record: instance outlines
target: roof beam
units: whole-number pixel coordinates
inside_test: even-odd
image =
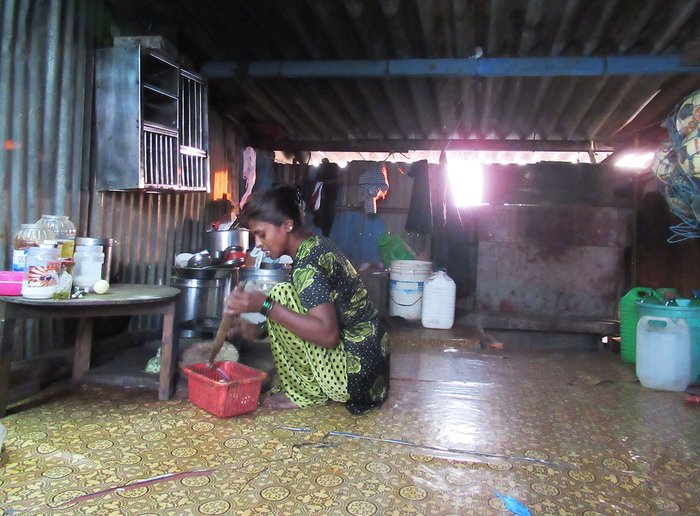
[[[265,142],[255,142],[262,147],[276,150],[293,151],[308,150],[306,151],[348,152],[355,151],[378,152],[403,152],[419,150],[450,150],[517,151],[587,152],[593,149],[602,152],[609,152],[615,150],[611,147],[588,141],[529,140],[461,139],[399,139],[330,141],[272,140]]]
[[[691,73],[700,73],[700,66],[682,65],[680,54],[667,55],[604,56],[596,57],[563,57],[557,56],[539,57],[489,58],[402,59],[372,60],[257,61],[248,63],[226,62],[208,62],[202,68],[201,73],[210,78],[232,78],[239,77],[264,78],[342,78],[355,79],[359,78],[414,77],[523,77],[578,76],[645,75]]]

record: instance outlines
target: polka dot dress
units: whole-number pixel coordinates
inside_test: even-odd
[[[332,302],[335,306],[342,340],[334,349],[327,349],[301,339],[273,321],[268,321],[268,333],[282,388],[290,399],[300,407],[322,404],[328,399],[345,402],[350,413],[360,414],[383,403],[389,391],[389,362],[390,352],[388,336],[380,324],[377,310],[373,307],[366,290],[353,266],[329,239],[312,235],[300,244],[292,270],[291,283],[279,283],[269,292],[272,299],[294,311],[304,313],[321,304]]]
[[[331,349],[325,348],[301,339],[280,325],[269,320],[267,324],[273,357],[276,364],[281,386],[290,400],[300,407],[306,407],[325,403],[329,399],[341,402],[348,401],[347,380],[347,371],[344,346],[340,345]],[[288,283],[278,283],[270,292],[270,297],[277,302],[298,313],[306,313],[292,284]]]

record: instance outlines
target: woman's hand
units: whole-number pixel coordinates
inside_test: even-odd
[[[262,335],[262,331],[259,326],[250,322],[240,318],[236,318],[231,323],[231,325],[227,334],[227,340],[232,341],[236,336],[248,341],[258,340]]]
[[[240,315],[241,313],[252,312],[259,312],[267,296],[263,292],[257,291],[244,291],[244,285],[239,283],[231,292],[227,300],[226,313],[229,315]]]

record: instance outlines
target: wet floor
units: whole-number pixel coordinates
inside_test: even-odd
[[[511,497],[534,514],[700,514],[700,406],[684,404],[682,394],[651,391],[638,385],[632,368],[612,353],[538,353],[508,350],[481,349],[473,339],[440,339],[421,332],[393,331],[392,336],[392,382],[390,398],[383,408],[360,417],[351,416],[340,403],[304,410],[278,412],[262,408],[249,415],[220,420],[181,398],[159,403],[154,392],[85,385],[69,391],[48,389],[55,395],[13,407],[14,412],[1,421],[9,429],[0,461],[0,514],[313,514],[324,515],[421,514],[430,515],[509,514],[498,494]]]

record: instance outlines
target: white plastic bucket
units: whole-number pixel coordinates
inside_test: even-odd
[[[438,329],[449,329],[453,326],[454,322],[456,295],[456,284],[447,274],[443,269],[438,271],[429,276],[424,283],[421,316],[421,323],[425,328]]]
[[[392,260],[390,270],[390,292],[389,315],[398,316],[408,320],[421,320],[421,313],[424,283],[432,271],[432,262],[413,260]]]
[[[669,391],[684,391],[691,381],[691,343],[690,332],[686,319],[680,319],[674,320],[668,317],[642,316],[639,321],[637,327],[636,360],[636,373],[640,382],[644,387]]]

